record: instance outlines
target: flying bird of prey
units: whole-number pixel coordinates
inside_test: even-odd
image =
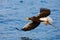
[[[52,20],[49,16],[51,12],[50,9],[44,8],[40,8],[40,11],[38,15],[37,16],[33,16],[25,19],[27,20],[31,20],[31,22],[27,23],[21,30],[25,31],[29,31],[36,28],[42,21],[45,25],[49,25],[47,24],[54,26],[52,24]]]

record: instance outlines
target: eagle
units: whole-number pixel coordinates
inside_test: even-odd
[[[21,30],[25,31],[29,31],[35,29],[42,21],[45,25],[49,25],[47,24],[54,26],[52,25],[52,21],[53,21],[51,17],[48,16],[51,14],[51,10],[47,8],[40,8],[39,14],[38,15],[27,18],[25,19],[27,20],[31,20],[31,22],[28,22]]]

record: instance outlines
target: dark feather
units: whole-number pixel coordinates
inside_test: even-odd
[[[24,31],[28,31],[33,29],[37,27],[40,23],[41,22],[29,22],[28,25],[27,25],[23,28],[21,29]]]
[[[36,16],[31,17],[30,20],[33,22],[29,22],[24,28],[21,29],[24,31],[28,31],[34,29],[40,24],[41,20],[38,19],[41,18],[46,17],[50,15],[50,9],[45,8],[41,8],[40,10],[40,14],[39,14]]]
[[[49,11],[51,10],[46,8],[42,8],[41,7],[40,12],[37,16],[37,18],[40,18],[49,16],[51,11]]]

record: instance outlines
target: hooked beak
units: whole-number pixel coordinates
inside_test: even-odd
[[[26,18],[26,20],[31,20],[31,18]]]

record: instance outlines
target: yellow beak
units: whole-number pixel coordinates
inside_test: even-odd
[[[29,20],[29,18],[26,18],[26,20]]]

